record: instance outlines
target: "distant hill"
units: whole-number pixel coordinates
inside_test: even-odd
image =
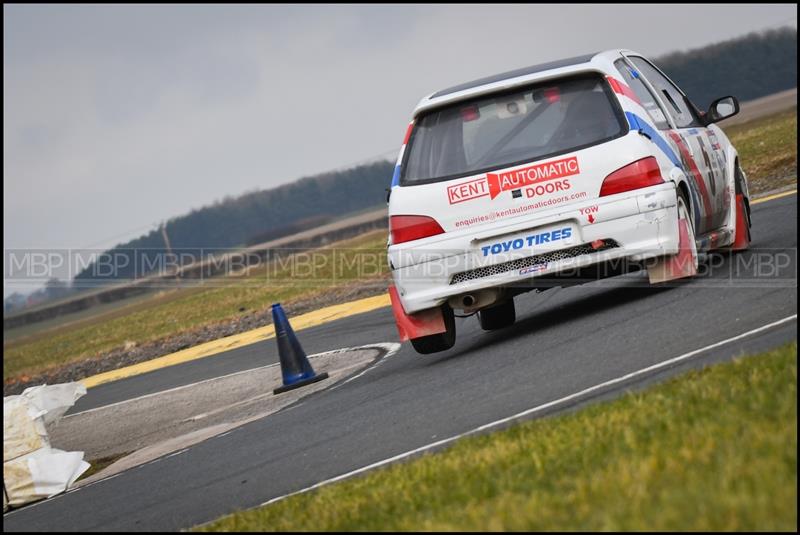
[[[684,90],[695,105],[705,111],[713,100],[722,96],[733,95],[743,102],[791,88],[797,87],[797,30],[793,28],[782,28],[761,33],[753,33],[734,39],[683,52],[676,52],[654,59],[655,63]]]
[[[201,247],[231,248],[258,241],[264,237],[274,238],[283,232],[296,232],[325,218],[342,215],[381,204],[385,198],[385,190],[391,179],[393,163],[380,162],[304,178],[293,183],[220,201],[170,220],[167,224],[167,232],[173,249],[196,254]],[[655,59],[657,65],[682,87],[698,107],[705,110],[714,98],[732,94],[745,101],[797,86],[797,30],[785,28],[746,36],[683,52],[676,52]],[[116,277],[127,278],[142,274],[142,251],[150,255],[163,253],[164,241],[159,231],[152,232],[108,251],[129,258],[128,267],[117,272]],[[103,280],[93,275],[95,266],[91,265],[76,277],[76,281]]]
[[[390,183],[395,163],[380,161],[346,170],[329,172],[300,179],[292,183],[219,201],[168,221],[166,228],[171,247],[175,252],[198,256],[201,250],[233,248],[265,239],[274,239],[282,235],[278,230],[283,229],[285,234],[295,233],[320,224],[333,218],[385,203],[386,189]],[[112,274],[91,264],[76,276],[76,283],[139,277],[152,270],[156,256],[164,252],[165,244],[160,230],[154,230],[147,234],[124,244],[119,245],[107,252],[119,268]]]

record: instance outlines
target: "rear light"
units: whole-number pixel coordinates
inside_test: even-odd
[[[544,89],[544,95],[546,100],[551,104],[560,101],[560,91],[558,87],[552,87]]]
[[[442,228],[432,217],[413,215],[399,215],[390,217],[390,231],[393,245],[428,237],[444,233]]]
[[[468,122],[476,120],[480,118],[480,114],[479,110],[477,106],[469,106],[461,109],[461,114],[463,122]]]
[[[664,183],[657,160],[652,156],[637,161],[623,167],[613,172],[604,179],[600,192],[601,197]]]

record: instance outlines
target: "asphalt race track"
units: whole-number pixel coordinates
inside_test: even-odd
[[[634,274],[590,285],[525,294],[516,298],[518,322],[513,327],[492,333],[481,332],[476,318],[457,319],[458,341],[452,351],[421,357],[408,344],[358,378],[338,388],[322,391],[272,416],[254,422],[175,454],[4,516],[4,530],[176,530],[207,522],[233,510],[252,507],[317,483],[460,434],[792,316],[797,313],[797,196],[792,195],[753,206],[753,250],[723,258],[709,275],[667,288],[642,288],[642,275]],[[74,410],[82,410],[277,361],[275,340],[269,341],[91,389]],[[685,359],[536,412],[537,417],[614,396],[690,369],[773,347],[797,338],[796,318],[690,356]],[[298,336],[307,352],[314,353],[342,347],[398,340],[389,307],[301,331]]]

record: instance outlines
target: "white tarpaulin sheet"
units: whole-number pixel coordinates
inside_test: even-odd
[[[56,422],[87,391],[81,383],[67,383],[55,385],[44,385],[26,389],[21,395],[4,397],[4,453],[3,458],[4,478],[4,511],[7,505],[20,505],[55,495],[68,489],[90,465],[83,460],[83,452],[66,452],[51,448],[46,427]]]

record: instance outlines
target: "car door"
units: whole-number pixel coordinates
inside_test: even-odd
[[[722,226],[727,215],[726,190],[727,179],[722,148],[716,141],[712,131],[705,127],[679,88],[651,63],[642,56],[625,56],[650,87],[673,125],[672,129],[666,132],[676,148],[688,176],[694,181],[698,199],[691,201],[697,203],[700,215],[699,220],[695,220],[698,234],[708,233]]]

